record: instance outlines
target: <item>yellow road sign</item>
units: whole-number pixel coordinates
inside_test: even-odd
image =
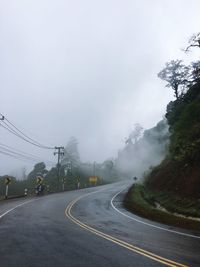
[[[5,180],[5,184],[8,185],[10,184],[12,180],[11,179],[10,177],[6,177]]]
[[[97,183],[98,177],[96,176],[92,176],[90,177],[89,178],[89,182],[92,183]]]
[[[37,176],[37,184],[42,184],[43,180],[43,177],[39,176]]]

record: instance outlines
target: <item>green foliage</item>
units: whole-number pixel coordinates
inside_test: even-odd
[[[143,217],[148,218],[151,220],[159,221],[159,222],[180,227],[191,229],[200,230],[200,222],[198,221],[191,220],[186,218],[182,218],[177,216],[176,215],[165,212],[156,208],[154,203],[157,199],[158,195],[151,192],[145,189],[143,186],[134,184],[129,190],[125,198],[124,204],[126,208]],[[185,212],[188,212],[187,215],[191,215],[191,213],[194,214],[194,212],[193,207],[195,202],[185,200],[184,204],[186,205],[185,208]],[[169,203],[167,204],[172,203],[172,197],[170,202],[169,200],[169,196],[164,194],[163,196],[162,194],[163,201],[167,199],[168,199]],[[181,209],[179,204],[179,209],[183,210],[183,208]],[[200,204],[199,202],[198,205],[196,203],[196,207]],[[174,210],[175,209],[175,205],[173,205]],[[177,204],[176,209],[178,209],[178,205]],[[180,200],[179,198],[179,203],[180,205]]]
[[[167,106],[166,117],[171,130],[172,130],[174,125],[179,119],[179,118],[186,107],[195,100],[199,98],[200,96],[200,82],[199,82],[194,85],[190,87],[186,94],[184,95],[180,98],[174,101],[171,101]]]
[[[12,176],[12,182],[9,186],[9,197],[24,196],[24,190],[27,189],[28,191],[28,195],[34,195],[37,184],[37,176],[42,176],[43,180],[42,182],[45,187],[45,192],[57,192],[63,190],[63,182],[64,184],[64,190],[73,190],[79,188],[84,188],[90,186],[89,177],[93,175],[93,163],[81,163],[78,148],[78,143],[76,138],[71,138],[68,143],[65,149],[65,155],[61,161],[59,178],[58,179],[57,165],[49,170],[47,170],[44,162],[40,162],[35,165],[30,173],[21,181],[17,180]],[[96,174],[99,178],[96,185],[99,185],[108,182],[115,181],[117,177],[116,171],[114,167],[114,162],[110,160],[106,160],[103,164],[96,164]],[[4,183],[5,177],[0,177],[0,199],[4,198],[6,185]],[[70,168],[66,174],[65,169],[68,163],[70,163]]]
[[[175,160],[182,161],[191,162],[197,160],[200,156],[200,99],[198,96],[196,99],[188,103],[183,106],[179,116],[171,129],[172,131],[170,147],[170,151],[172,156]]]
[[[181,87],[182,91],[184,89],[188,82],[188,81],[187,77],[189,72],[189,68],[188,67],[183,65],[182,62],[182,60],[173,60],[171,61],[166,63],[166,65],[164,69],[158,73],[158,77],[162,79],[163,80],[167,81],[167,83],[166,87],[170,87],[174,90],[174,94],[177,100],[180,97],[181,93],[179,88]]]
[[[67,145],[64,150],[64,156],[61,163],[62,165],[66,165],[69,161],[70,162],[75,165],[79,165],[80,163],[80,157],[78,149],[78,141],[75,137],[71,137],[67,144]]]
[[[39,175],[43,175],[47,173],[46,166],[43,162],[41,162],[36,164],[35,165],[33,171],[30,172],[28,176],[28,179],[37,179],[35,178]]]
[[[144,131],[143,136],[133,144],[131,141],[127,143],[123,150],[119,151],[117,160],[116,161],[116,165],[117,169],[121,175],[126,177],[135,176],[141,177],[142,174],[151,166],[155,166],[161,162],[164,158],[168,151],[169,133],[168,125],[166,119],[161,120],[156,126],[150,129]]]
[[[195,84],[196,83],[200,81],[200,60],[197,61],[193,62],[192,62],[190,66],[190,70],[191,82]]]
[[[199,165],[200,155],[200,81],[194,85],[190,87],[186,94],[177,100],[168,105],[166,116],[170,127],[170,136],[169,153],[163,162],[156,168],[154,168],[146,178],[145,186],[152,190],[161,191],[167,190],[168,192],[181,197],[186,197],[190,198],[193,197],[197,199],[200,197],[200,194],[198,189],[200,185],[200,178],[199,173],[200,169]]]

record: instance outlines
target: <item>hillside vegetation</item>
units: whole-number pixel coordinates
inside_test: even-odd
[[[190,88],[186,94],[181,98],[169,103],[166,116],[170,127],[170,140],[168,153],[166,157],[159,166],[153,168],[149,174],[145,178],[143,185],[135,184],[131,187],[125,198],[124,206],[141,216],[170,225],[196,230],[200,230],[200,221],[196,217],[200,218],[200,130],[200,81]]]
[[[156,191],[167,191],[183,197],[200,198],[200,166],[199,162],[200,158],[200,81],[190,88],[186,94],[181,98],[169,103],[166,116],[170,127],[170,132],[171,134],[170,139],[169,154],[165,159],[158,167],[154,168],[147,179],[146,184],[147,188]]]
[[[131,138],[134,132],[129,135],[129,137],[124,148],[118,152],[118,156],[116,160],[116,167],[119,173],[124,177],[135,177],[133,176],[141,177],[145,171],[154,166],[158,165],[165,157],[167,151],[169,139],[169,127],[166,119],[159,121],[156,126],[150,129],[145,130],[142,137],[135,138]]]
[[[200,230],[200,211],[199,213],[200,205],[200,60],[193,62],[188,66],[184,65],[182,60],[173,60],[166,63],[164,69],[158,73],[158,77],[167,82],[166,87],[173,89],[176,100],[169,102],[165,116],[169,127],[169,143],[167,152],[162,162],[157,166],[146,172],[143,184],[133,184],[126,196],[124,203],[126,207],[142,216],[164,223],[170,224],[176,226],[193,229]],[[191,38],[186,51],[191,48],[200,48],[200,32]]]

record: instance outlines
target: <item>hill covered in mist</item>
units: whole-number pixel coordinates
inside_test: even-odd
[[[168,150],[169,136],[169,128],[166,119],[162,119],[155,127],[144,131],[142,138],[135,139],[129,138],[124,148],[118,152],[118,156],[116,160],[116,167],[119,172],[125,177],[136,176],[140,178],[144,173],[154,166],[158,165],[164,158]]]
[[[161,163],[147,172],[144,176],[143,183],[133,184],[126,196],[124,203],[127,208],[144,217],[164,223],[175,226],[198,230],[200,229],[199,219],[200,215],[200,204],[199,200],[200,196],[200,125],[200,61],[193,62],[189,65],[184,65],[182,60],[177,59],[166,63],[164,69],[158,73],[158,77],[166,82],[166,86],[173,90],[176,100],[169,103],[167,107],[166,115],[165,115],[169,129],[168,138],[164,139],[163,144],[167,144],[168,149],[149,154],[150,160],[154,158],[155,154],[163,156]],[[195,47],[200,48],[200,33],[192,36],[186,49]],[[163,135],[159,135],[159,130],[156,140],[160,138],[162,145]],[[138,157],[140,157],[140,151],[138,151]],[[155,143],[150,141],[150,145]]]
[[[167,191],[176,194],[176,195],[199,198],[200,196],[200,163],[199,165],[200,159],[200,80],[195,85],[191,86],[185,95],[168,104],[166,116],[169,125],[170,135],[169,153],[163,162],[151,172],[146,183],[148,188],[155,191]]]

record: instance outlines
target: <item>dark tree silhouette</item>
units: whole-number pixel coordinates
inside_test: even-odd
[[[191,83],[194,84],[200,81],[200,61],[194,61],[196,62],[192,62],[190,66],[190,75]]]
[[[171,61],[166,63],[166,65],[164,69],[158,73],[158,77],[168,82],[166,86],[166,87],[170,87],[174,90],[174,94],[177,100],[179,97],[179,90],[181,87],[182,91],[188,83],[188,79],[187,79],[189,72],[189,68],[186,66],[182,64],[182,60],[173,60]]]
[[[134,126],[134,130],[130,133],[128,138],[127,138],[125,142],[126,144],[130,144],[134,143],[132,141],[133,139],[135,143],[136,143],[138,139],[141,135],[143,130],[143,128],[139,123],[135,123]]]
[[[200,32],[196,34],[195,34],[190,37],[189,42],[188,40],[189,45],[186,47],[185,52],[188,52],[191,47],[196,47],[200,48]]]

